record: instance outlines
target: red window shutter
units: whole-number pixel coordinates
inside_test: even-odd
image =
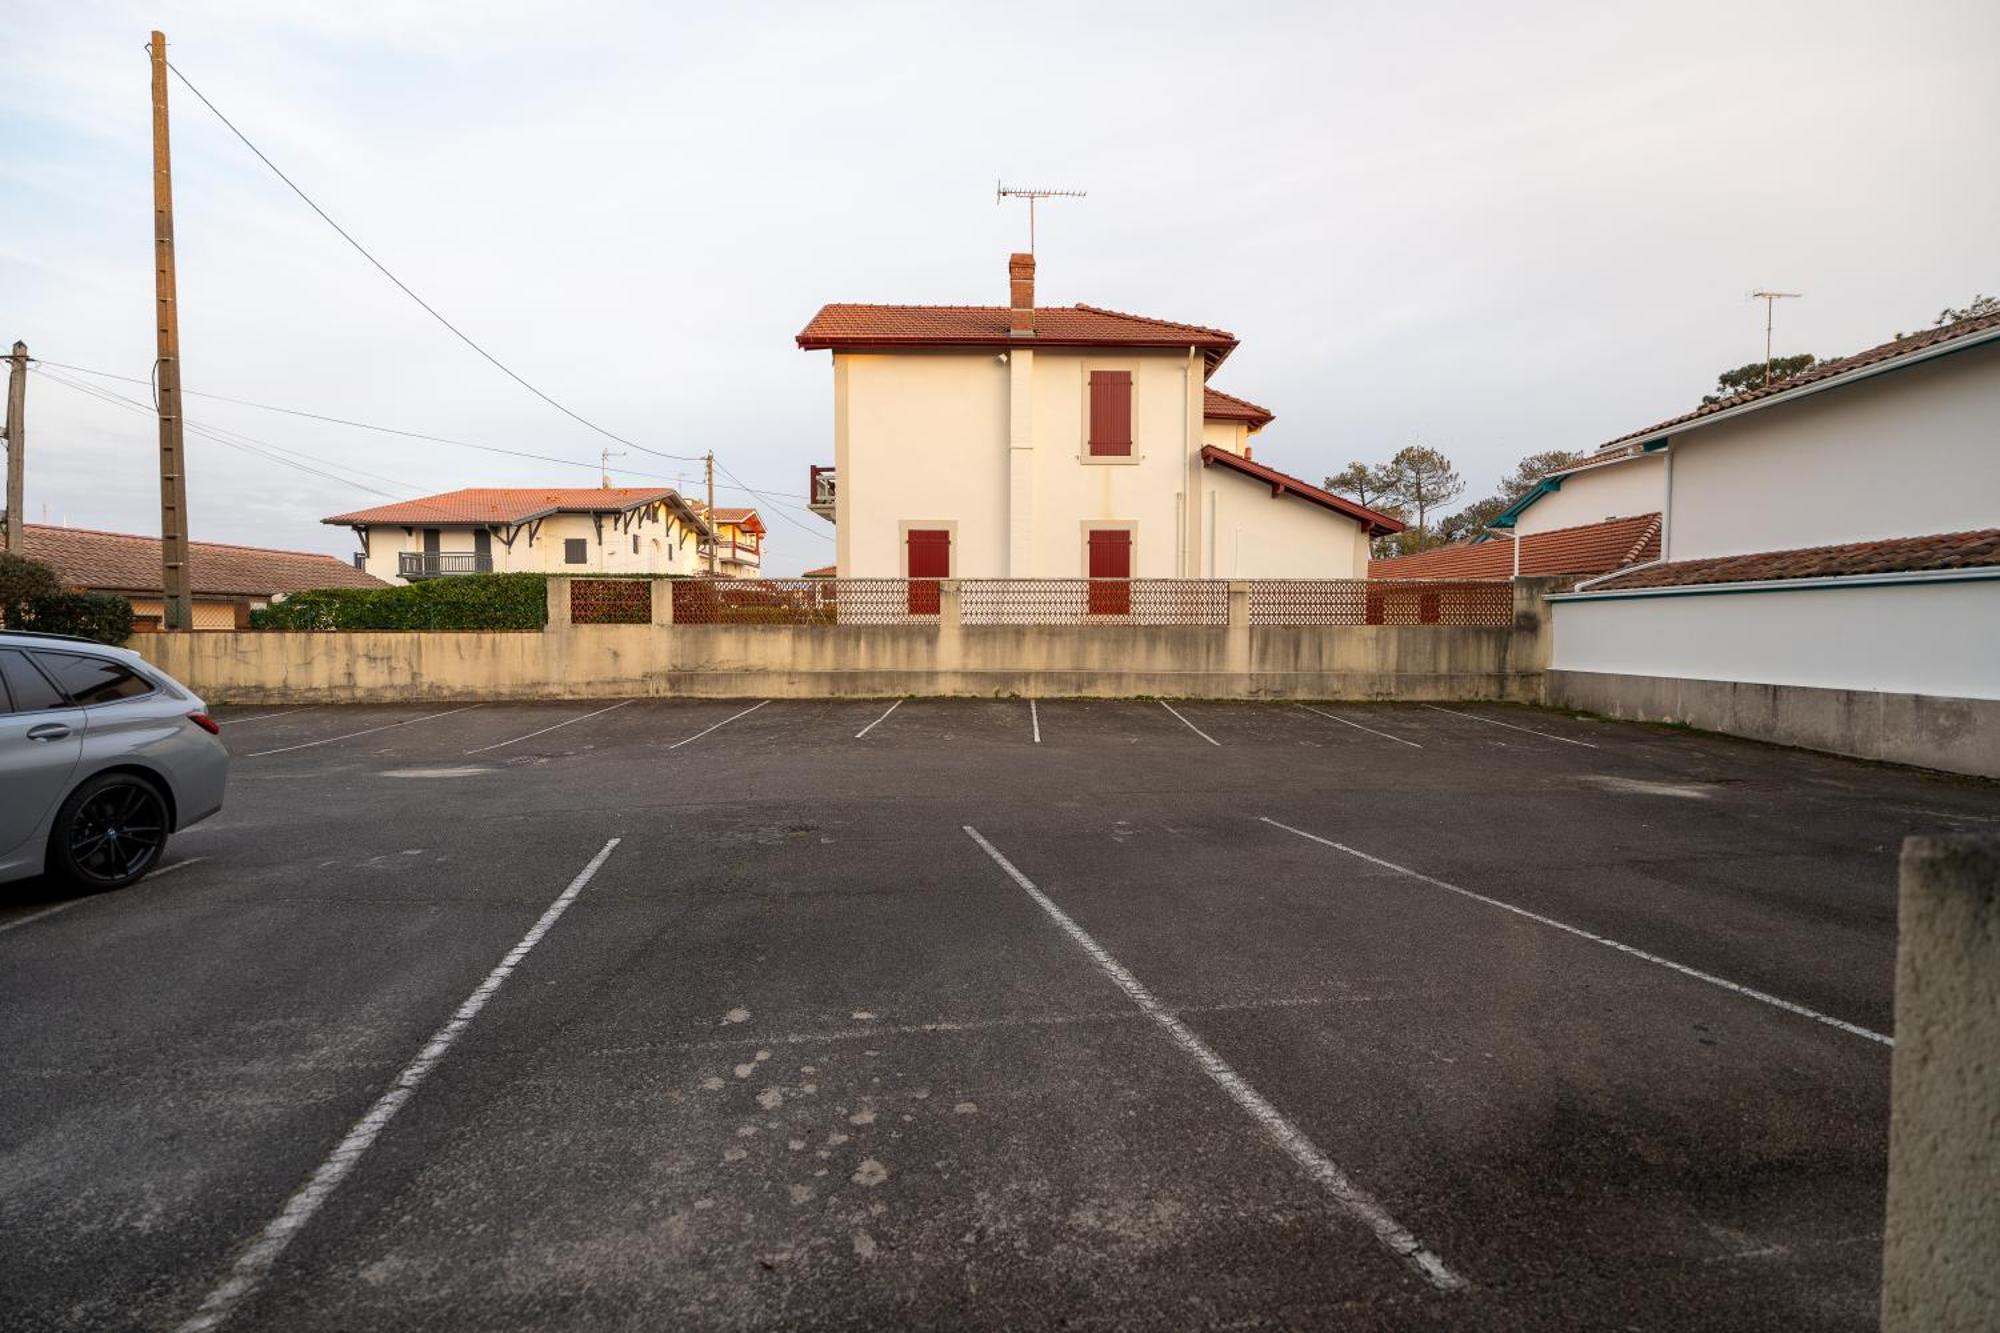
[[[1090,420],[1089,453],[1094,456],[1129,456],[1132,452],[1132,387],[1130,371],[1093,371],[1090,375]]]
[[[1088,534],[1087,560],[1088,576],[1093,581],[1088,588],[1088,613],[1094,615],[1130,615],[1130,585],[1131,569],[1132,533],[1125,529],[1093,529]],[[1120,580],[1116,582],[1095,582],[1095,580]]]
[[[907,532],[908,568],[908,613],[914,615],[937,615],[940,609],[940,592],[936,579],[950,577],[950,530],[926,530],[912,529]]]

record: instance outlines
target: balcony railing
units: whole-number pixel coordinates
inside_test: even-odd
[[[492,569],[492,555],[475,552],[401,552],[398,557],[398,576],[407,580],[425,579],[445,576],[490,573]]]
[[[836,496],[836,468],[815,466],[810,469],[809,507],[813,512],[831,520],[834,516]]]

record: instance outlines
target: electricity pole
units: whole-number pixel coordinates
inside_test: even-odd
[[[28,352],[25,342],[15,341],[11,352],[5,425],[8,459],[4,539],[6,549],[16,554],[23,553],[25,434],[24,415]]]
[[[1751,299],[1764,299],[1767,307],[1766,358],[1764,385],[1768,386],[1772,379],[1772,332],[1775,300],[1796,298],[1802,295],[1798,293],[1787,293],[1768,290],[1760,290],[1752,294]]]
[[[150,42],[156,267],[156,396],[159,424],[163,581],[163,628],[169,631],[192,629],[191,572],[189,568],[183,430],[178,349],[178,320],[173,235],[171,174],[168,125],[168,70],[164,34],[155,30]]]
[[[706,512],[704,516],[710,529],[708,569],[711,578],[717,574],[718,549],[719,539],[717,534],[715,511],[714,455],[712,449],[705,454],[706,492]]]

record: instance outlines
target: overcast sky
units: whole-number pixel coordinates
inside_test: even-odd
[[[1788,4],[1079,4],[689,5],[414,0],[153,4],[21,0],[0,49],[0,341],[26,340],[35,356],[145,379],[153,354],[147,30],[163,25],[175,64],[330,213],[426,299],[530,381],[594,422],[668,455],[707,450],[781,504],[801,503],[809,464],[833,461],[829,354],[798,352],[791,338],[826,300],[1004,304],[1006,253],[1026,240],[1020,208],[993,203],[995,177],[1090,190],[1041,211],[1039,296],[1225,327],[1243,341],[1213,383],[1276,410],[1258,457],[1310,478],[1421,440],[1456,460],[1475,498],[1529,451],[1587,447],[1693,405],[1719,371],[1762,355],[1761,285],[1806,294],[1779,307],[1778,351],[1839,355],[1928,324],[1942,306],[1999,290],[2000,10],[1991,0]],[[172,91],[184,377],[186,387],[577,461],[572,467],[384,436],[193,398],[187,413],[397,497],[469,485],[593,484],[601,439],[530,395],[456,341],[356,255],[177,83]],[[28,518],[157,534],[154,423],[37,376],[29,384]],[[317,521],[380,496],[193,437],[188,486],[194,537],[350,554],[352,534]],[[766,504],[776,574],[831,560],[830,524]],[[612,463],[619,482],[698,477],[695,466],[632,452]],[[144,401],[145,385],[95,382]]]

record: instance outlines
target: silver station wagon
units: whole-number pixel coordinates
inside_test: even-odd
[[[86,890],[118,889],[139,879],[158,865],[170,836],[221,809],[229,759],[201,699],[132,652],[82,639],[0,630],[0,883],[47,873]]]

